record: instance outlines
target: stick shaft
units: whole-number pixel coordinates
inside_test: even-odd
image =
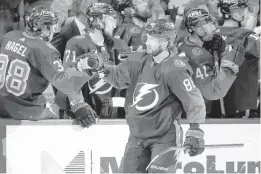
[[[243,144],[215,144],[211,145],[205,145],[204,148],[207,149],[211,149],[226,148],[233,148],[242,147],[245,145]],[[158,155],[154,157],[146,168],[146,170],[148,169],[151,163],[155,161],[158,157],[167,153],[174,150],[184,150],[190,148],[186,146],[177,146],[175,147],[171,147],[158,154]]]
[[[205,145],[204,148],[207,149],[224,148],[231,148],[242,147],[245,145],[243,144],[215,144],[213,145]],[[186,149],[189,147],[185,146],[175,146],[177,147],[174,147],[168,148],[172,150],[179,149]]]

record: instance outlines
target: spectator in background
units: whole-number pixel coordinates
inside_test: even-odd
[[[21,0],[0,0],[0,37],[1,37],[6,33],[15,29],[19,29],[19,21],[21,21],[22,24],[21,27],[25,26],[24,25],[23,20],[24,11],[23,6],[22,7],[23,1]],[[20,2],[21,4],[21,8],[19,8]],[[15,23],[18,24],[18,25],[15,25]]]
[[[58,14],[58,18],[59,18],[57,31],[60,31],[61,27],[65,24],[70,22],[66,22],[71,20],[67,17],[72,16],[72,14],[68,15],[70,14],[68,13],[73,11],[73,0],[53,0],[53,1],[50,7]]]
[[[78,0],[74,0],[72,5],[75,12],[76,16],[73,21],[63,26],[58,34],[55,36],[51,42],[60,53],[63,59],[65,47],[68,40],[74,36],[79,35],[85,34],[86,33],[87,19],[85,15],[84,14],[88,4],[85,4],[85,1]]]
[[[53,0],[24,0],[25,7],[25,11],[28,12],[33,8],[37,6],[42,6],[48,8],[50,8],[51,4],[52,4]]]

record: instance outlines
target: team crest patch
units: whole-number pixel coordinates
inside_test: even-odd
[[[174,61],[174,65],[178,67],[185,67],[186,65],[182,60],[176,59]]]
[[[202,55],[203,53],[202,49],[201,49],[197,47],[196,47],[192,49],[192,53],[193,55],[198,56]]]

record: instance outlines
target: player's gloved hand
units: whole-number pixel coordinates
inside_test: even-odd
[[[82,127],[87,127],[87,128],[94,124],[96,124],[98,121],[98,116],[94,110],[86,103],[82,101],[78,101],[80,102],[71,103],[71,110],[74,114],[75,118],[79,123]]]
[[[99,53],[86,53],[88,54],[81,55],[79,59],[77,59],[76,65],[77,63],[77,68],[78,70],[89,69],[93,69],[98,70],[98,71],[102,69],[104,65],[103,55]]]
[[[244,45],[240,42],[242,41],[235,41],[235,43],[231,46],[232,45],[227,45],[226,50],[220,55],[222,55],[221,64],[221,68],[226,68],[230,70],[235,74],[237,74],[239,71],[239,66],[244,62],[245,58],[245,50]]]
[[[223,40],[221,36],[214,34],[211,42],[211,47],[213,51],[217,51],[219,53],[221,49]]]
[[[188,130],[187,130],[186,134],[186,138],[184,143],[185,144],[183,145],[188,147],[188,149],[184,150],[189,153],[190,156],[195,156],[200,154],[203,153],[205,144],[203,137],[204,139],[204,134],[203,130],[202,130],[197,126],[192,126],[192,124]]]

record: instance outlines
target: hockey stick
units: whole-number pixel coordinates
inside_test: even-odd
[[[220,75],[219,58],[217,51],[213,51],[214,62],[216,70],[217,77],[218,76]],[[222,97],[220,100],[220,102],[221,112],[224,117],[226,114],[225,110],[224,101]]]
[[[171,147],[163,151],[154,157],[151,161],[146,168],[147,171],[149,167],[158,157],[159,157],[171,151],[180,150],[185,150],[190,148],[187,146],[174,146],[176,147]],[[205,145],[204,148],[207,149],[223,148],[231,148],[242,147],[245,145],[243,144],[216,144],[214,145]]]

